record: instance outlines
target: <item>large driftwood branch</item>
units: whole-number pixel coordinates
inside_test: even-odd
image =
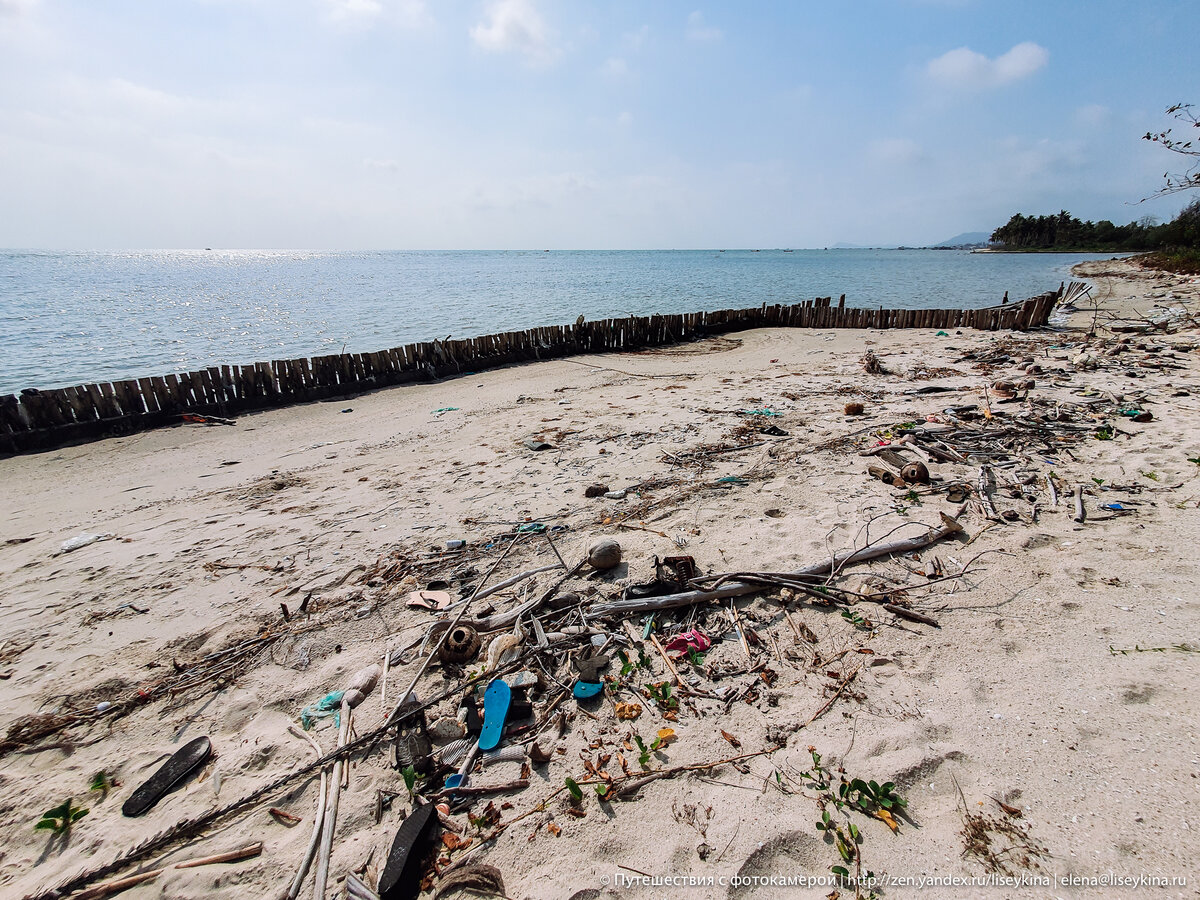
[[[954,534],[962,532],[962,526],[955,520],[942,513],[942,525],[919,536],[882,543],[856,550],[841,552],[828,559],[789,573],[791,577],[801,578],[825,575],[851,564],[897,553],[910,553],[928,546]],[[591,607],[589,614],[596,616],[618,615],[624,616],[645,612],[677,608],[704,602],[735,597],[763,590],[763,585],[743,582],[732,582],[714,590],[697,590],[664,596],[613,601]]]

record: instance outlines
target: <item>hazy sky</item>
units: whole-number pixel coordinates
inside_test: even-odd
[[[0,0],[0,247],[586,248],[819,247],[837,242],[922,244],[1002,224],[1013,212],[1050,213],[1065,207],[1085,219],[1169,218],[1186,198],[1128,205],[1155,191],[1175,160],[1139,136],[1166,126],[1166,106],[1200,99],[1194,1],[923,0],[706,3],[633,0]]]

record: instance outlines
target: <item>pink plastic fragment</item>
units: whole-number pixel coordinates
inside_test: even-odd
[[[698,627],[673,637],[664,644],[664,648],[669,652],[676,653],[683,655],[690,651],[704,652],[711,647],[711,641]]]

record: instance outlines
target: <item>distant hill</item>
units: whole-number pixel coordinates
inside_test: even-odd
[[[990,233],[986,232],[964,232],[944,241],[938,243],[930,246],[955,248],[960,247],[972,247],[985,246],[989,243],[990,237]]]

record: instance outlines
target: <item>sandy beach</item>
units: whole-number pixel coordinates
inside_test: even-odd
[[[613,661],[608,699],[582,704],[561,695],[577,674],[523,630],[524,668],[537,674],[532,727],[504,745],[537,747],[549,763],[497,762],[472,775],[473,786],[528,781],[449,814],[437,869],[495,866],[509,898],[855,896],[855,888],[796,884],[845,864],[821,818],[810,747],[836,777],[891,783],[908,804],[893,817],[854,814],[862,872],[881,876],[884,897],[1197,897],[1197,707],[1188,689],[1200,673],[1196,546],[1200,533],[1200,393],[1197,332],[1182,319],[1200,301],[1200,279],[1156,274],[1122,261],[1079,266],[1093,290],[1039,333],[770,329],[668,348],[544,362],[241,417],[233,427],[180,426],[0,461],[0,748],[0,894],[34,897],[188,819],[222,807],[316,758],[310,744],[288,732],[302,711],[370,664],[419,641],[439,614],[405,605],[411,590],[470,591],[511,544],[489,585],[531,569],[574,562],[600,537],[620,542],[622,565],[569,578],[581,623],[623,641],[633,673]],[[643,688],[676,681],[642,624],[587,612],[654,576],[654,557],[691,555],[700,574],[792,571],[876,540],[922,535],[954,514],[964,531],[913,554],[846,566],[832,582],[864,598],[848,608],[777,588],[660,615],[660,641],[697,625],[713,642],[701,661],[673,660],[683,683],[666,703]],[[319,784],[313,772],[138,863],[148,870],[262,841],[262,854],[240,862],[166,870],[121,898],[282,897],[308,844]],[[354,759],[340,803],[328,896],[341,896],[350,871],[374,887],[401,819],[414,808],[387,741]],[[1002,433],[965,461],[930,459],[934,485],[891,486],[867,473],[880,458],[861,455],[920,425],[948,425],[969,406],[972,426]],[[215,758],[142,817],[123,817],[120,804],[172,753],[200,734],[211,738]],[[414,646],[354,713],[355,732],[365,734],[382,724],[422,659]],[[482,673],[489,637],[464,673],[434,663],[415,689],[421,701],[452,690],[426,717],[453,719],[465,676]],[[478,602],[501,614],[560,582],[562,570],[548,570]],[[34,824],[68,797],[89,810],[64,839]],[[1004,443],[1021,416],[1043,423],[1040,442]],[[1029,882],[919,887],[920,877],[988,878]],[[1149,887],[1095,880],[1110,875],[1178,880]],[[326,718],[309,734],[330,751],[338,729]],[[882,597],[941,626],[901,617],[872,600]],[[667,771],[624,797],[615,795],[638,774]],[[664,728],[674,734],[640,762],[637,738],[649,746]],[[976,494],[982,464],[994,478],[986,504]],[[117,783],[105,795],[88,789],[100,771]],[[63,544],[84,534],[104,538],[63,553]],[[641,882],[666,876],[698,880],[697,886]],[[641,705],[636,719],[619,718],[618,702]],[[999,380],[1015,385],[1012,402],[994,390]],[[580,783],[584,799],[573,803],[565,779]],[[1078,485],[1087,519],[1074,521]],[[1135,329],[1170,318],[1170,330]],[[942,488],[971,486],[957,501]]]

